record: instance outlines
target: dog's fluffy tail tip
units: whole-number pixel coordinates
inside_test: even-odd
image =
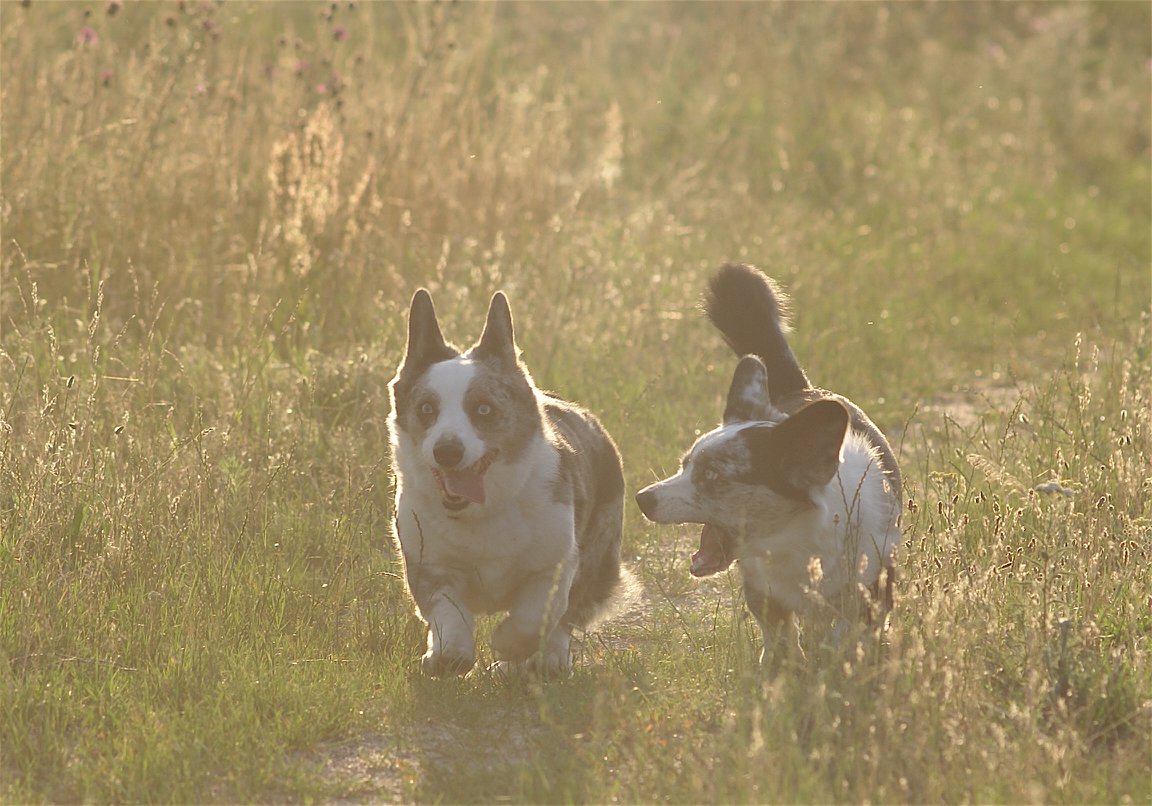
[[[620,613],[636,608],[641,604],[643,596],[643,588],[636,574],[626,566],[621,566],[620,573],[620,579],[614,599],[623,608]]]
[[[590,631],[620,616],[635,610],[642,606],[644,597],[643,587],[635,573],[622,564],[619,570],[619,579],[614,588],[612,594],[602,605],[584,629]]]
[[[737,263],[725,263],[710,277],[702,308],[706,315],[727,337],[732,326],[730,322],[733,315],[751,316],[753,321],[766,314],[782,334],[790,331],[790,298],[776,282],[759,269],[749,264]]]
[[[758,355],[768,369],[770,398],[774,400],[810,386],[808,379],[792,352],[785,335],[790,330],[789,319],[790,313],[788,296],[771,278],[751,265],[729,262],[716,271],[709,281],[702,308],[704,312],[737,356]]]

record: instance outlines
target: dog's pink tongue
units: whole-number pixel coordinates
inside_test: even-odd
[[[690,574],[699,577],[709,576],[726,570],[732,562],[726,555],[723,545],[725,534],[720,528],[709,525],[704,525],[701,532],[699,549],[691,556]]]
[[[449,495],[459,498],[463,498],[474,503],[483,504],[485,499],[484,475],[470,470],[449,470],[443,472],[443,479],[445,490]]]

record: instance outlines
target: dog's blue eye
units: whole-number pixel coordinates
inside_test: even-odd
[[[492,413],[492,409],[490,405],[486,403],[481,403],[477,405],[475,410],[477,415],[481,417],[487,417]]]
[[[430,402],[426,402],[421,405],[419,410],[421,415],[428,417],[435,415],[435,407]]]

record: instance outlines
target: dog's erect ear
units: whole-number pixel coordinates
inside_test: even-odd
[[[512,318],[507,299],[503,292],[496,292],[492,298],[483,332],[477,344],[472,351],[472,356],[479,359],[492,358],[514,364],[517,360],[517,349],[515,343]]]
[[[836,400],[826,399],[807,404],[777,427],[778,449],[790,459],[784,468],[796,486],[808,488],[826,485],[834,478],[839,468],[843,444],[849,424],[849,415],[845,406]]]
[[[740,432],[752,456],[752,469],[749,480],[766,485],[784,495],[801,500],[810,500],[811,489],[828,484],[835,476],[839,467],[843,442],[849,425],[849,414],[844,405],[832,398],[810,403],[776,426],[754,426]]]
[[[408,339],[402,369],[421,369],[434,363],[454,357],[458,352],[445,342],[437,320],[435,309],[429,292],[422,288],[415,292],[411,304],[408,323]]]
[[[723,418],[723,424],[768,419],[773,411],[769,400],[767,371],[761,359],[753,355],[749,355],[742,358],[735,369],[727,397]]]

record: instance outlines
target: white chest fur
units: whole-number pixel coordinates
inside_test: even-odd
[[[410,577],[422,571],[450,580],[468,608],[479,613],[501,610],[527,579],[552,574],[576,561],[576,546],[572,506],[554,500],[554,486],[558,471],[558,456],[547,441],[541,436],[519,462],[509,464],[499,463],[489,471],[490,496],[483,506],[472,505],[459,513],[444,509],[439,492],[431,478],[421,478],[420,462],[413,462],[412,474],[400,473],[396,503],[397,529]]]

